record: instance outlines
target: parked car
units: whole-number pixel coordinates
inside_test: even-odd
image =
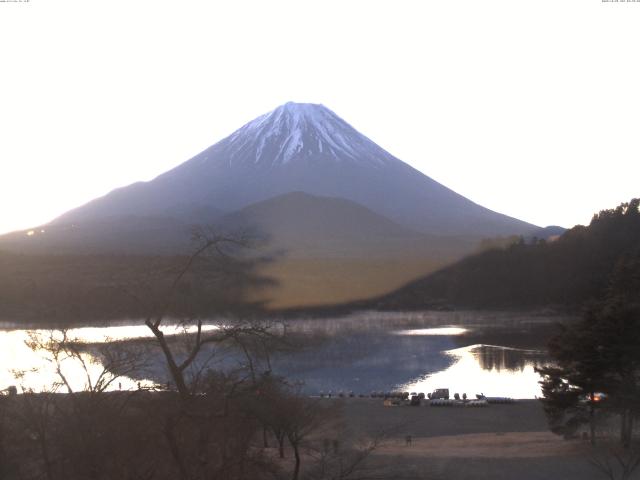
[[[600,392],[595,392],[594,394],[593,392],[593,397],[589,394],[585,395],[581,400],[582,403],[588,403],[592,402],[595,403],[599,403],[603,401],[607,398],[607,394]]]
[[[449,398],[449,389],[447,388],[440,388],[435,390],[430,394],[429,398],[432,399],[444,399],[448,400]]]

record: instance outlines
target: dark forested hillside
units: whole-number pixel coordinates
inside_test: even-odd
[[[518,242],[504,249],[492,249],[466,259],[406,286],[375,301],[379,308],[423,308],[438,305],[450,305],[470,307],[531,307],[553,305],[578,306],[587,300],[601,298],[614,283],[617,291],[626,290],[630,296],[640,296],[640,199],[634,199],[613,209],[605,210],[595,214],[589,226],[576,226],[554,241]]]

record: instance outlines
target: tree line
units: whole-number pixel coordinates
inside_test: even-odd
[[[636,298],[640,295],[640,289],[635,288],[640,274],[640,200],[636,198],[613,209],[603,210],[594,215],[588,226],[577,226],[567,231],[555,241],[517,239],[504,248],[496,247],[464,259],[429,276],[413,282],[397,291],[367,303],[380,308],[423,308],[446,307],[495,308],[524,308],[554,306],[578,311],[586,301],[604,298],[614,278],[618,286]]]

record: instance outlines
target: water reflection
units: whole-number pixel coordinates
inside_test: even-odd
[[[534,369],[542,360],[543,353],[489,345],[471,345],[466,347],[451,350],[444,352],[454,360],[449,367],[443,370],[400,385],[399,388],[406,391],[430,392],[438,388],[449,388],[452,396],[455,392],[461,395],[465,393],[472,398],[477,394],[483,393],[488,396],[506,396],[514,398],[534,398],[540,395],[539,376]]]
[[[296,351],[275,353],[272,357],[272,367],[275,373],[304,383],[304,389],[311,394],[321,391],[351,391],[362,393],[397,389],[428,392],[437,388],[449,388],[451,392],[532,398],[540,393],[535,366],[546,362],[544,347],[549,336],[554,330],[555,319],[499,313],[447,312],[425,312],[397,313],[361,312],[351,316],[320,319],[290,320],[283,331],[303,339],[306,347]],[[24,343],[28,338],[28,330],[0,330],[0,389],[14,384],[37,390],[48,388],[57,378],[49,356],[31,351]],[[135,325],[77,328],[68,331],[68,336],[86,342],[99,344],[113,340],[137,340],[152,337],[148,328],[140,323]],[[167,382],[166,371],[161,354],[157,350],[150,355],[154,366],[132,379],[122,379],[122,388],[137,388],[137,382],[150,378],[159,383]],[[66,359],[63,368],[76,389],[83,388],[86,382],[84,370]],[[224,350],[216,359],[216,368],[235,367],[243,360],[242,354]],[[83,353],[92,376],[99,375],[102,370],[99,356],[90,349]],[[25,371],[24,377],[18,383],[12,373],[16,370]],[[184,332],[183,328],[174,325],[168,334]],[[48,330],[36,330],[41,335],[49,334]]]
[[[3,367],[0,371],[0,385],[4,388],[10,385],[16,385],[23,390],[46,391],[56,390],[65,391],[52,354],[44,351],[34,351],[26,344],[33,340],[32,333],[24,330],[0,332],[0,361]],[[72,359],[64,354],[59,360],[60,372],[68,381],[71,388],[75,391],[86,389],[88,381],[95,385],[104,370],[100,359],[84,351],[80,356],[82,362],[78,359]],[[114,389],[120,386],[125,389],[137,388],[137,383],[126,377],[119,380],[121,385],[112,384],[110,388]],[[45,341],[50,332],[36,331],[35,334]],[[54,335],[60,339],[59,331]]]
[[[413,312],[406,315],[377,313],[367,317],[332,319],[327,322],[327,330],[323,330],[323,324],[305,322],[305,332],[317,331],[328,332],[329,339],[320,345],[278,360],[276,364],[280,373],[304,382],[308,393],[339,391],[365,393],[397,389],[428,392],[436,388],[450,388],[451,392],[466,393],[471,396],[480,393],[493,396],[510,396],[516,398],[533,398],[540,395],[539,377],[534,370],[536,366],[546,362],[546,343],[557,330],[556,323],[570,319],[536,315],[499,312]]]
[[[546,356],[544,351],[540,350],[530,350],[490,345],[473,346],[471,351],[479,365],[484,370],[496,370],[498,373],[504,370],[515,371],[522,371],[529,365],[537,366],[544,361]]]
[[[360,322],[340,328],[337,319],[330,323],[330,332],[325,342],[294,354],[279,356],[274,363],[279,374],[304,382],[308,393],[348,391],[367,394],[372,391],[387,391],[395,389],[429,392],[437,388],[450,388],[452,392],[521,398],[533,398],[540,395],[539,377],[533,369],[546,361],[545,346],[548,338],[554,332],[556,319],[499,315],[477,315],[456,324],[453,314],[436,316],[431,312],[423,317],[399,318],[395,321],[370,319],[366,328],[357,328]],[[322,326],[315,324],[315,331],[323,332]],[[304,331],[308,334],[312,331],[307,323]]]
[[[307,392],[314,393],[321,391],[352,391],[362,393],[392,388],[398,382],[407,381],[425,372],[438,371],[447,368],[452,360],[441,352],[454,346],[450,337],[441,335],[431,336],[396,335],[394,330],[387,332],[381,331],[349,333],[333,336],[318,344],[290,354],[280,354],[275,357],[273,363],[276,372],[294,380],[303,381]]]
[[[393,333],[400,335],[444,335],[446,336],[461,335],[470,331],[466,328],[446,326],[448,327],[431,328],[427,328],[404,330],[400,330]]]
[[[61,384],[61,377],[56,370],[57,366],[51,353],[43,350],[34,351],[28,344],[36,341],[45,343],[62,339],[62,332],[43,329],[25,330],[0,330],[0,390],[14,384],[25,390],[43,391],[54,389],[66,392],[66,387]],[[60,371],[74,391],[85,390],[90,382],[93,386],[104,373],[103,363],[93,348],[81,351],[76,359],[63,354],[59,357]],[[122,325],[124,326],[74,328],[66,331],[67,340],[84,343],[97,344],[120,340],[129,340],[153,337],[153,335],[145,325]],[[108,389],[132,389],[153,384],[154,382],[145,378],[133,379],[125,376],[110,385]],[[173,335],[194,329],[170,324],[165,330],[167,335]],[[212,330],[215,326],[205,326],[202,330]]]
[[[147,326],[143,324],[137,325],[119,325],[104,327],[87,327],[75,328],[67,330],[68,337],[87,343],[97,343],[108,342],[114,340],[121,340],[147,338],[152,338],[153,335]],[[172,324],[163,326],[164,335],[177,335],[186,332],[195,332],[196,328],[193,326],[186,327],[178,324]],[[214,325],[202,325],[202,331],[209,331],[219,328]],[[35,330],[41,333],[42,330]]]

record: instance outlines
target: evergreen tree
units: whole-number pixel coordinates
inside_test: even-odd
[[[553,338],[549,345],[550,355],[555,361],[555,365],[537,369],[543,378],[541,382],[544,407],[552,432],[569,437],[574,434],[581,425],[589,423],[591,444],[595,443],[595,431],[596,417],[600,410],[600,398],[597,394],[603,391],[603,386],[606,382],[606,366],[602,360],[602,353],[596,333],[588,322],[583,322],[579,325],[564,327],[559,335]]]
[[[549,346],[555,365],[538,369],[543,378],[541,382],[544,397],[542,401],[552,430],[556,433],[567,435],[573,434],[582,424],[590,423],[591,443],[595,442],[595,421],[598,416],[609,413],[618,413],[621,419],[620,435],[623,445],[628,446],[631,441],[634,419],[640,415],[640,306],[622,295],[616,295],[588,309],[583,319],[575,325],[563,328],[560,334],[553,339]],[[602,400],[599,393],[605,394]]]

